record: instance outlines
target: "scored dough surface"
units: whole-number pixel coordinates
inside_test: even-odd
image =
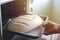
[[[8,25],[7,29],[11,31],[18,32],[19,33],[24,32],[28,32],[36,28],[42,24],[43,22],[43,20],[39,17],[41,16],[35,15],[21,15],[23,16],[19,16],[11,20],[11,21]]]

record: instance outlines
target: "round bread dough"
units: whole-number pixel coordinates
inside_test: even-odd
[[[36,15],[21,15],[23,16],[19,16],[11,20],[8,25],[7,29],[11,31],[20,33],[24,32],[28,32],[36,28],[42,24],[43,22],[43,21],[40,16]]]

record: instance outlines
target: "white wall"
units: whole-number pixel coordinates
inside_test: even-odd
[[[34,0],[32,4],[31,4],[28,6],[33,8],[33,12],[31,13],[35,14],[44,15],[50,16],[51,8],[51,0]]]
[[[53,10],[51,16],[52,14],[51,19],[51,20],[57,22],[55,23],[60,23],[60,0],[53,0],[53,4],[52,7],[53,5]],[[56,36],[54,36],[58,39],[55,40],[60,40],[60,34],[56,34]]]
[[[53,6],[52,4],[53,8],[53,11],[51,15],[51,19],[57,23],[60,23],[60,0],[53,0]]]

